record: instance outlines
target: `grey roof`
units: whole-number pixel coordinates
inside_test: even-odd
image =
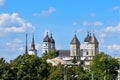
[[[28,51],[32,51],[36,50],[35,47],[34,36],[33,34],[33,36],[31,46],[30,50]]]
[[[84,42],[87,42],[94,43],[98,44],[98,41],[94,34],[93,35],[92,37],[90,32],[90,35],[88,31],[88,33],[86,37],[85,36]]]
[[[51,43],[55,43],[55,41],[52,36],[52,35],[51,33],[50,41]]]
[[[58,56],[61,57],[70,57],[70,50],[58,50]]]
[[[73,40],[72,38],[72,40],[70,44],[76,44],[80,45],[80,43],[75,33]]]
[[[93,35],[91,38],[90,42],[93,43],[98,44],[98,41],[94,34]]]
[[[84,42],[89,42],[91,39],[91,32],[89,35],[89,31],[86,37],[85,36]]]
[[[43,41],[44,42],[50,42],[50,39],[48,35],[48,31]]]

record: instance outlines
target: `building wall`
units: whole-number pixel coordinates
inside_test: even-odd
[[[80,46],[75,44],[71,44],[70,47],[70,55],[71,57],[76,56],[80,56]]]

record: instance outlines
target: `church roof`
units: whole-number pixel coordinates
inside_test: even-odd
[[[70,57],[70,50],[58,50],[58,56],[61,57]]]
[[[70,44],[76,44],[80,45],[80,43],[75,33],[73,40],[72,38],[72,40]]]
[[[50,41],[51,43],[55,43],[54,39],[53,38],[51,33]]]
[[[92,35],[90,42],[92,43],[94,43],[98,44],[98,41],[94,34],[93,33],[93,37]]]
[[[44,42],[50,42],[50,39],[48,35],[48,32],[47,32],[45,37],[43,41]]]
[[[36,50],[35,47],[34,36],[33,34],[33,36],[31,46],[30,50],[28,51],[32,51]]]
[[[91,39],[91,34],[89,34],[89,31],[86,37],[85,36],[84,42],[89,42]]]

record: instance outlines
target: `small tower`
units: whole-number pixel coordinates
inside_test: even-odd
[[[31,47],[28,54],[31,55],[36,55],[37,57],[37,50],[35,48],[34,35],[34,33],[32,39]]]
[[[42,53],[48,53],[51,49],[51,44],[50,39],[47,31],[46,34],[46,35],[43,41],[43,48]]]
[[[99,54],[99,50],[98,47],[99,43],[96,37],[95,36],[94,32],[93,35],[91,37],[90,43],[90,47],[91,51],[90,52],[91,56],[95,56],[98,52]]]
[[[83,49],[82,56],[90,56],[89,51],[90,53],[90,47],[89,49],[90,45],[89,46],[91,38],[91,33],[87,32],[87,35],[84,40],[84,44]]]
[[[53,51],[57,50],[55,48],[55,41],[52,36],[52,32],[50,38],[51,46],[51,50]]]
[[[70,55],[73,59],[74,57],[74,56],[78,59],[80,56],[80,43],[75,33],[73,40],[72,38],[72,40],[70,44]]]
[[[26,40],[25,49],[25,53],[23,54],[28,54],[27,42],[27,32],[26,34]]]
[[[89,56],[93,57],[99,52],[98,47],[99,44],[97,38],[96,39],[94,32],[92,36],[91,37],[91,33],[88,32],[88,33],[84,40],[84,48],[82,54],[84,56]]]

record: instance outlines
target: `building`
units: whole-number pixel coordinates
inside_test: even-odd
[[[26,35],[26,40],[25,49],[25,53],[24,54],[32,55],[36,55],[37,57],[37,51],[35,47],[34,34],[33,35],[32,40],[31,47],[28,52],[27,41],[27,33]]]
[[[46,34],[46,35],[44,39],[43,40],[43,48],[42,53],[48,53],[50,51],[55,51],[56,50],[55,47],[55,42],[52,36],[52,34],[51,34],[50,38],[47,31]]]
[[[70,50],[56,50],[58,53],[58,57],[56,58],[63,60],[62,65],[64,61],[65,64],[73,64],[72,62],[75,58],[77,61],[77,63],[75,64],[86,66],[86,65],[90,65],[90,63],[95,55],[98,53],[99,53],[99,43],[97,39],[97,37],[96,39],[94,32],[91,36],[91,33],[88,32],[87,35],[84,40],[83,46],[81,48],[81,44],[76,35],[76,33],[70,43]],[[52,50],[55,50],[55,42],[53,39],[54,43],[54,45],[50,40],[50,39],[48,35],[48,33],[47,33],[43,41],[43,53],[46,53]],[[54,63],[56,59],[55,57],[55,60],[53,59],[50,60],[50,59],[46,62]],[[51,45],[52,43],[53,47],[52,49]]]

